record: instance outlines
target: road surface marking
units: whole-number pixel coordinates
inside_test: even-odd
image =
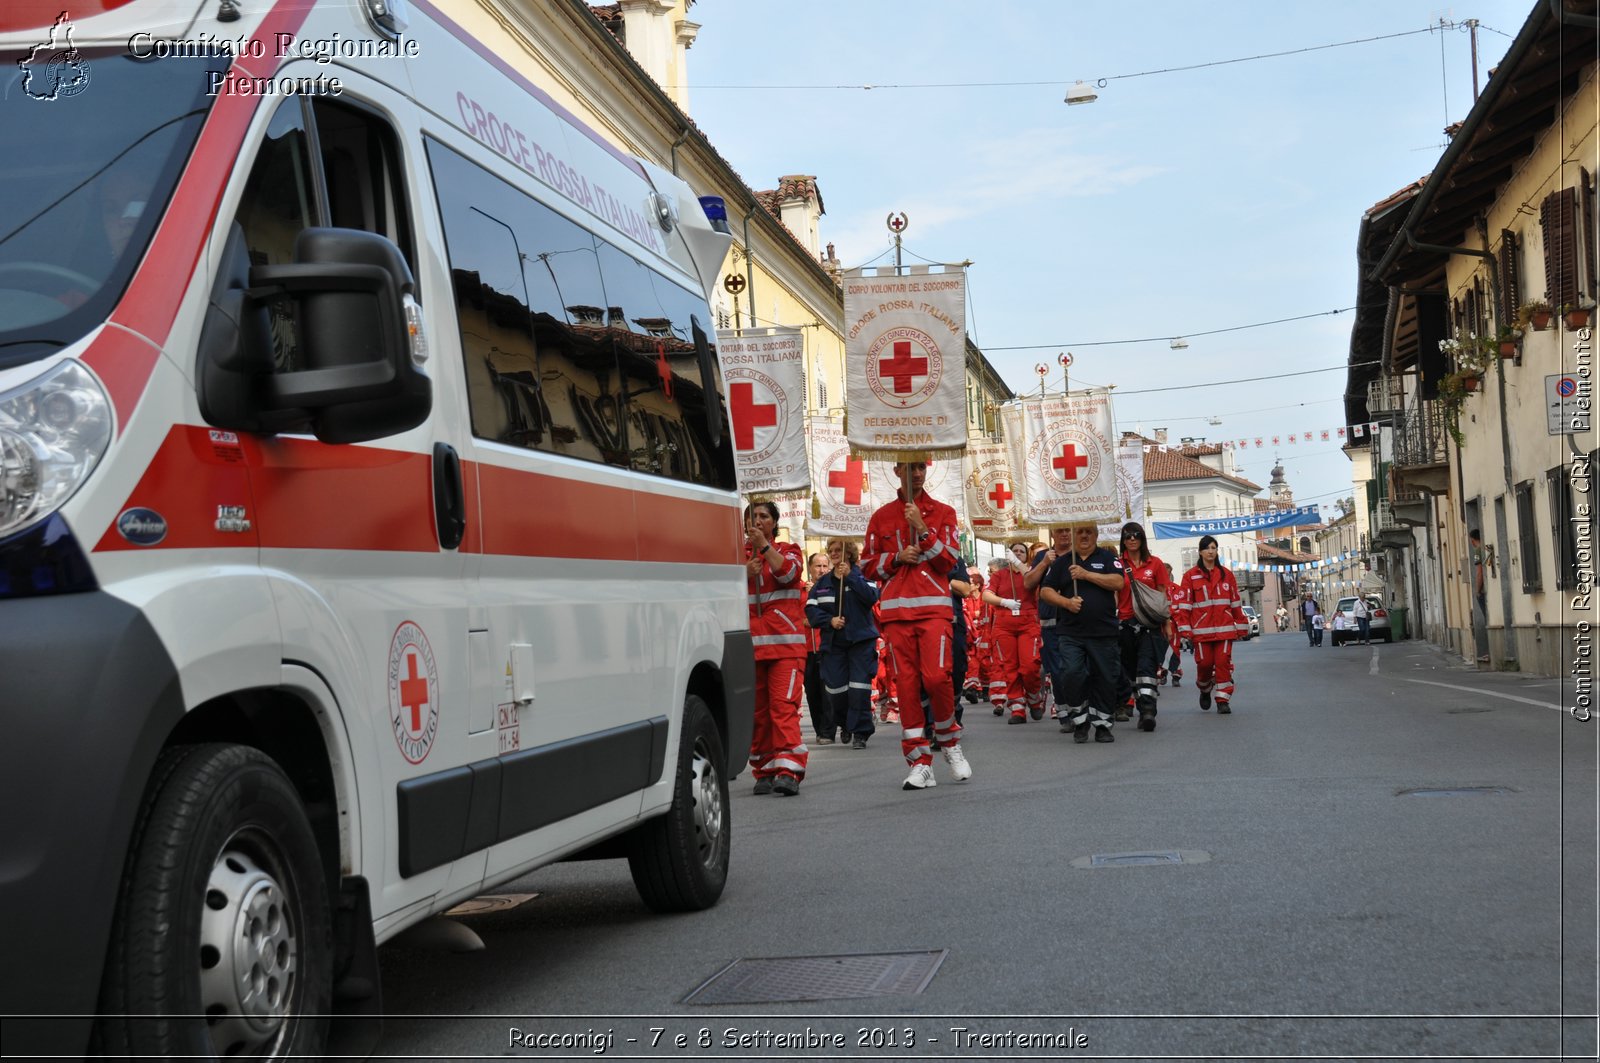
[[[1560,711],[1564,711],[1561,706],[1549,703],[1507,694],[1476,688],[1417,679],[1402,679],[1400,681],[1422,684],[1468,692]]]

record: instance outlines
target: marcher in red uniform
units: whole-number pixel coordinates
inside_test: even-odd
[[[799,704],[809,637],[804,611],[803,554],[796,545],[772,541],[779,519],[775,503],[758,501],[745,510],[748,605],[756,669],[755,713],[749,761],[755,781],[755,794],[796,795],[806,770],[808,751],[801,737]]]
[[[1170,611],[1173,621],[1169,634],[1170,659],[1166,668],[1159,669],[1159,680],[1164,686],[1170,673],[1171,684],[1174,688],[1181,687],[1183,654],[1187,641],[1179,636],[1177,624],[1177,617],[1179,602],[1182,596],[1182,586],[1169,563],[1163,561],[1168,577],[1168,594],[1171,605]]]
[[[1010,713],[1008,724],[1024,724],[1031,710],[1036,721],[1043,716],[1043,704],[1040,692],[1040,633],[1035,590],[1026,583],[1029,573],[1025,552],[1023,561],[994,570],[982,598],[994,608],[991,636],[993,653],[1000,679],[1005,682],[1005,701]]]
[[[1214,536],[1205,535],[1199,541],[1199,562],[1185,574],[1181,582],[1178,617],[1179,635],[1191,641],[1196,662],[1200,707],[1209,710],[1214,694],[1219,715],[1230,713],[1234,690],[1231,650],[1232,643],[1248,632],[1248,622],[1242,611],[1242,604],[1234,574],[1218,562],[1218,542]]]
[[[980,625],[985,605],[981,597],[985,582],[982,573],[973,572],[969,578],[976,592],[964,599],[962,607],[966,617],[967,643],[969,653],[968,668],[960,696],[964,697],[967,702],[975,704],[985,696],[988,640],[987,628]]]
[[[882,584],[879,607],[900,705],[903,753],[911,769],[902,789],[922,789],[934,786],[931,751],[924,736],[923,691],[927,692],[934,725],[934,737],[958,782],[971,777],[971,769],[959,744],[961,728],[956,718],[951,674],[953,638],[949,575],[959,555],[957,522],[953,508],[928,496],[923,489],[927,463],[914,461],[896,465],[901,485],[898,499],[880,508],[868,522],[862,560],[863,573]]]
[[[1170,615],[1171,607],[1170,580],[1166,563],[1150,555],[1145,532],[1141,524],[1129,521],[1121,530],[1122,563],[1129,582],[1118,592],[1118,614],[1120,626],[1123,697],[1131,691],[1138,713],[1138,728],[1142,731],[1154,731],[1156,722],[1159,666],[1176,627]],[[1135,584],[1147,591],[1136,590]]]

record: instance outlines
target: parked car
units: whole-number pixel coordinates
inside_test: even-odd
[[[1261,633],[1260,618],[1256,609],[1253,606],[1243,605],[1242,610],[1248,620],[1249,626],[1249,630],[1245,637],[1247,639],[1258,637]]]
[[[1369,640],[1381,639],[1385,644],[1394,641],[1388,613],[1380,598],[1374,595],[1365,595],[1369,611]],[[1336,611],[1344,616],[1344,630],[1333,630],[1330,622],[1330,632],[1334,647],[1346,642],[1359,641],[1359,631],[1354,614],[1355,596],[1349,596],[1339,599]]]

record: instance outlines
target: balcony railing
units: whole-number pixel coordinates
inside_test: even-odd
[[[1443,405],[1436,401],[1421,401],[1401,414],[1396,423],[1393,441],[1392,462],[1397,467],[1442,465],[1448,462],[1446,442],[1449,438]]]
[[[1399,412],[1402,408],[1403,389],[1399,378],[1382,375],[1368,383],[1368,399],[1367,403],[1369,412],[1373,417]]]

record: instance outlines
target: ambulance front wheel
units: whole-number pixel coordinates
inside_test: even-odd
[[[213,744],[173,748],[159,758],[138,820],[119,898],[102,991],[98,1039],[104,1053],[154,1058],[250,1056],[259,1060],[319,1056],[331,1007],[331,915],[320,854],[298,794],[276,764],[259,751],[243,746]]]
[[[699,911],[715,904],[724,889],[729,865],[730,839],[729,798],[722,738],[708,707],[697,695],[686,698],[683,731],[679,746],[672,806],[667,813],[635,828],[629,839],[629,865],[637,888],[646,905],[657,912]]]

